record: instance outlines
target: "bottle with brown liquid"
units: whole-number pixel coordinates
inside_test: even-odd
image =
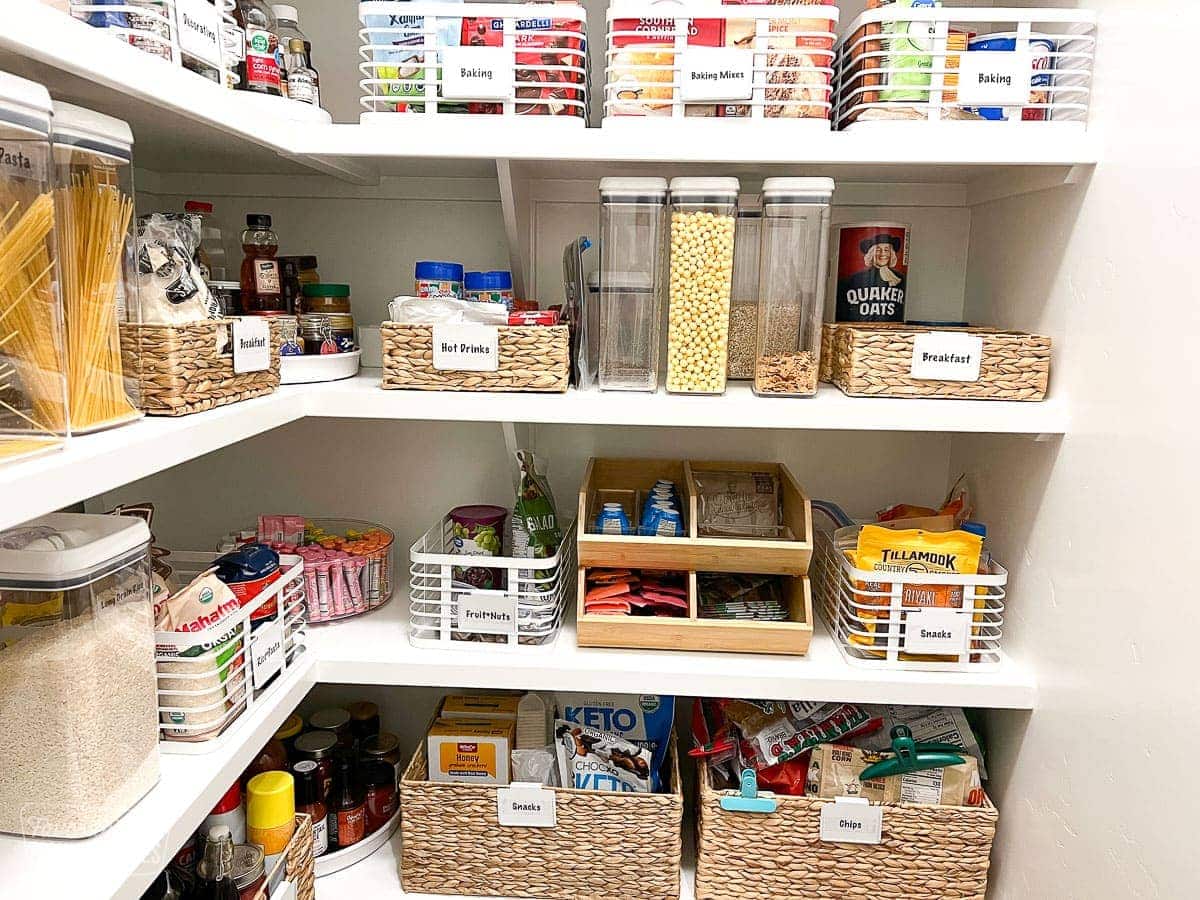
[[[279,263],[276,257],[279,245],[277,236],[272,229],[271,215],[261,214],[249,214],[246,218],[247,226],[241,237],[242,247],[245,254],[240,271],[241,296],[243,309],[247,314],[275,314],[287,312],[283,296]]]
[[[233,868],[233,844],[231,832],[228,826],[219,825],[211,827],[207,835],[203,854],[197,866],[197,882],[192,896],[197,900],[239,900],[239,893],[235,882]]]

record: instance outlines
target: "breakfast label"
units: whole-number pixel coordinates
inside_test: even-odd
[[[481,634],[515,636],[517,632],[517,597],[513,595],[474,592],[458,595],[458,626],[461,630]]]
[[[910,370],[911,377],[922,380],[934,380],[972,382],[979,381],[982,360],[983,340],[981,336],[957,332],[931,332],[919,334],[915,337]]]
[[[234,374],[262,371],[269,369],[271,353],[269,324],[265,318],[253,317],[244,317],[235,320],[232,327],[233,359]]]
[[[465,324],[447,325],[432,326],[433,351],[432,355],[433,369],[438,370],[465,371],[497,371],[499,367],[498,348],[498,330],[496,326]]]
[[[960,54],[958,99],[961,104],[967,106],[1017,106],[1029,102],[1033,72],[1033,53],[1026,51],[968,51]]]
[[[680,97],[685,102],[714,102],[750,100],[752,96],[754,51],[732,48],[702,47],[690,47],[680,52]]]
[[[488,100],[511,100],[515,95],[514,51],[510,48],[478,46],[447,47],[442,50],[442,97],[449,99]]]
[[[868,800],[862,798],[838,797],[832,802],[821,807],[819,836],[822,841],[833,842],[867,844],[880,844],[882,837],[882,806],[872,806]]]
[[[967,651],[971,616],[951,610],[930,608],[910,611],[905,618],[905,630],[903,650],[910,653],[944,655],[960,655]]]
[[[556,826],[556,796],[554,791],[539,784],[515,782],[509,786],[497,789],[497,808],[498,824],[507,827],[539,827],[543,828]]]

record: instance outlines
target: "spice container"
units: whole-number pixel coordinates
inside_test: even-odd
[[[609,177],[600,180],[601,212],[601,262],[599,292],[599,385],[602,390],[655,391],[658,385],[659,354],[662,312],[663,241],[667,182],[661,178],[627,178]]]
[[[811,396],[816,394],[827,265],[831,198],[835,183],[829,178],[769,178],[764,181],[760,244],[759,300],[754,390],[756,394],[780,396]]]
[[[0,832],[75,839],[95,834],[110,826],[157,783],[159,772],[156,683],[149,554],[150,534],[144,520],[124,517],[58,513],[0,534],[0,620],[5,623],[0,648],[0,685],[5,685],[5,702],[0,703],[0,735],[4,735],[4,777],[0,777]]]
[[[728,357],[728,379],[749,380],[754,378],[758,313],[759,249],[762,212],[760,208],[738,208],[729,326]]]
[[[420,298],[447,297],[463,298],[464,267],[458,263],[435,261],[422,261],[415,264],[415,295]]]
[[[289,772],[272,771],[262,773],[251,779],[247,787],[246,824],[248,842],[262,847],[266,856],[265,865],[269,872],[286,849],[295,829],[295,812],[294,779]]]
[[[55,102],[52,132],[56,170],[55,211],[58,225],[59,280],[65,312],[70,425],[72,432],[94,431],[141,418],[138,379],[124,377],[118,324],[129,319],[139,321],[134,261],[132,131],[125,122],[70,104]]]
[[[727,367],[727,345],[739,181],[735,178],[688,178],[673,178],[670,185],[671,205],[667,388],[669,392],[717,394],[724,393]]]
[[[511,272],[503,270],[482,272],[466,272],[464,281],[465,291],[465,299],[470,301],[500,303],[511,309],[514,301],[513,283]]]
[[[0,330],[0,374],[0,426],[0,461],[8,461],[62,446],[67,427],[66,365],[59,286],[54,274],[55,242],[54,196],[51,189],[50,97],[42,85],[0,72],[0,142],[15,164],[0,166],[0,215],[7,216],[0,232]]]

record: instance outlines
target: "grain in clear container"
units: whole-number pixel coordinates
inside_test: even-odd
[[[725,391],[728,359],[728,336],[739,181],[730,177],[704,178],[673,178],[670,184],[671,201],[667,390],[674,393],[720,394]]]
[[[738,209],[734,254],[733,278],[729,327],[728,376],[729,380],[752,380],[754,376],[757,336],[760,225],[761,221],[761,209],[742,206]]]

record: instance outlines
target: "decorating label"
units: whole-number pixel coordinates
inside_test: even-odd
[[[434,325],[432,329],[433,351],[433,366],[435,370],[468,371],[497,371],[499,367],[498,340],[498,330],[497,326],[467,324]]]
[[[472,592],[457,595],[458,613],[458,625],[461,630],[481,634],[515,636],[517,629],[517,596],[511,595],[477,592]]]
[[[220,13],[216,6],[206,0],[175,0],[176,16],[178,27],[178,42],[182,53],[194,57],[215,68],[221,67],[222,47],[222,22]]]
[[[447,47],[442,49],[442,97],[450,99],[487,100],[509,100],[515,97],[514,49],[498,47],[469,47]]]
[[[754,51],[734,48],[690,47],[680,52],[680,97],[685,102],[693,102],[750,100],[752,96]]]
[[[909,611],[905,617],[904,652],[959,656],[967,650],[971,615],[947,609],[928,608]]]
[[[831,803],[826,804],[821,808],[819,836],[822,841],[865,844],[880,844],[882,837],[882,806],[872,806],[868,800],[862,798],[838,797]]]
[[[1031,86],[1033,75],[1033,55],[1029,50],[1019,51],[968,51],[960,54],[959,71],[958,100],[964,106],[1019,106],[1030,102]]]
[[[554,791],[536,783],[513,782],[510,786],[497,788],[497,812],[499,825],[510,827],[556,827],[556,797]]]
[[[927,332],[915,336],[911,362],[910,374],[914,379],[971,382],[979,381],[984,340],[981,336],[958,332]]]
[[[277,618],[256,628],[251,641],[251,660],[253,680],[256,689],[262,689],[270,679],[281,670],[283,663],[283,622]]]
[[[270,365],[271,350],[270,343],[270,331],[268,322],[265,318],[253,317],[235,318],[232,328],[233,356],[233,366],[235,374],[239,374],[267,370]]]

